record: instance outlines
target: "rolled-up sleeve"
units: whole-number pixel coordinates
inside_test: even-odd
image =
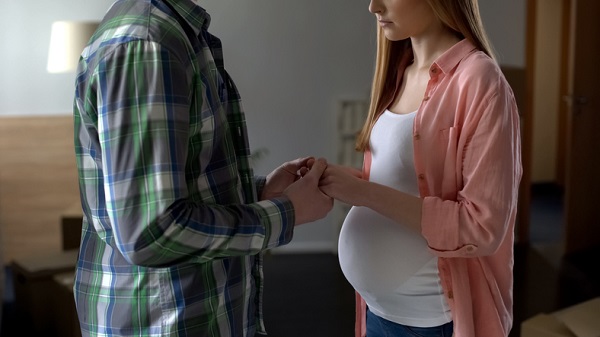
[[[512,92],[504,82],[499,81],[498,85],[488,90],[492,95],[468,107],[478,110],[465,113],[464,123],[455,136],[455,145],[452,149],[455,153],[446,154],[446,163],[439,166],[444,168],[442,181],[432,185],[439,186],[441,190],[423,198],[422,219],[422,233],[433,253],[441,257],[464,257],[483,256],[493,254],[506,238],[506,232],[511,228],[516,211],[519,184],[522,172],[520,159],[519,118]],[[452,180],[451,185],[443,180]],[[454,198],[443,198],[450,194]]]

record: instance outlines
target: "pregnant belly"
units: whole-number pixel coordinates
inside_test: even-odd
[[[426,242],[420,234],[366,207],[353,207],[348,214],[342,227],[339,240],[339,259],[341,268],[346,278],[361,295],[378,297],[393,293],[434,257],[428,250]]]

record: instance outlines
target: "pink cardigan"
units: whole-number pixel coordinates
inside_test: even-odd
[[[415,167],[423,205],[422,212],[422,233],[432,253],[439,257],[438,267],[441,281],[454,320],[454,337],[507,337],[512,325],[513,245],[519,181],[522,174],[520,151],[519,117],[513,93],[496,63],[465,39],[455,45],[436,60],[430,70],[430,78],[424,98],[415,118],[413,129]],[[357,293],[356,337],[366,336],[366,303]],[[367,150],[364,162],[364,176],[368,179],[371,157]]]

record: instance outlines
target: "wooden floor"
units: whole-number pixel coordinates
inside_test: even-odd
[[[265,260],[265,301],[264,305],[265,321],[268,335],[272,337],[335,337],[339,336],[352,337],[354,329],[354,290],[347,282],[339,267],[337,256],[332,254],[317,254],[315,255],[269,255]]]

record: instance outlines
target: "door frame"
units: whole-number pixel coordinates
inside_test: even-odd
[[[525,87],[524,108],[521,114],[521,156],[523,172],[520,185],[518,207],[516,237],[516,244],[523,245],[529,245],[530,241],[531,174],[532,170],[533,127],[533,108],[534,102],[533,97],[535,80],[534,75],[535,75],[534,66],[536,54],[535,46],[536,38],[537,10],[537,0],[527,0],[526,6],[526,22],[525,51]]]

